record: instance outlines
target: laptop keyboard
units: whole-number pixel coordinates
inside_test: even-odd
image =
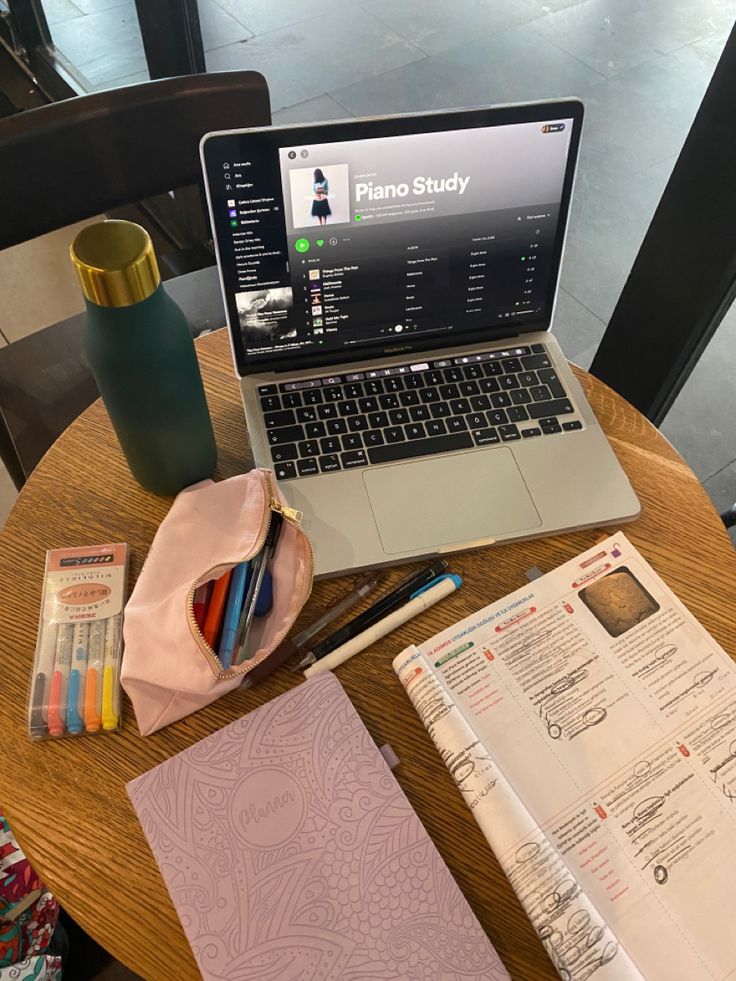
[[[422,456],[545,436],[583,428],[579,419],[566,419],[576,412],[542,344],[423,363],[260,386],[258,394],[276,477],[282,480],[399,461]]]

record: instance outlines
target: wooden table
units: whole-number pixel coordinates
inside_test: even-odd
[[[258,690],[232,692],[209,707],[153,736],[140,738],[128,702],[121,734],[35,743],[26,736],[26,711],[46,549],[123,540],[131,544],[131,589],[156,530],[171,502],[142,490],[130,476],[101,402],[94,403],[57,441],[26,484],[0,538],[0,733],[4,773],[0,781],[0,802],[29,858],[65,907],[90,934],[120,960],[146,978],[179,981],[200,976],[173,907],[124,790],[126,782],[300,681],[282,669]],[[395,773],[508,969],[520,981],[557,977],[506,879],[391,670],[391,655],[526,583],[524,572],[533,564],[546,572],[595,543],[601,532],[590,530],[459,555],[450,564],[465,577],[464,589],[337,670],[340,679],[378,745],[389,741],[402,761]],[[736,558],[723,526],[695,476],[666,440],[635,410],[591,376],[577,370],[585,391],[642,503],[642,517],[626,526],[626,534],[725,649],[734,654]],[[250,467],[247,438],[225,330],[196,342],[219,448],[218,477],[229,477]],[[318,583],[301,619],[306,623],[342,588],[338,580]],[[407,571],[395,569],[394,580]]]

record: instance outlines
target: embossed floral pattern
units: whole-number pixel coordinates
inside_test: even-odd
[[[127,785],[128,790],[205,979],[249,981],[367,981],[478,979],[500,981],[508,977],[494,950],[335,676],[326,673],[273,700]]]

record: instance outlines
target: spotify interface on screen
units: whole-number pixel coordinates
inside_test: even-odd
[[[394,340],[444,335],[450,344],[452,333],[505,325],[513,332],[513,319],[540,316],[548,299],[554,246],[573,120],[518,124],[287,147],[250,145],[247,158],[223,163],[227,233],[223,261],[228,289],[232,289],[247,360],[343,350],[347,358],[360,358],[360,348],[382,346]]]

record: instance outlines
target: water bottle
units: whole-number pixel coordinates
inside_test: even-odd
[[[127,221],[109,220],[87,226],[77,235],[71,247],[71,257],[79,277],[86,304],[85,343],[87,358],[132,474],[143,487],[159,495],[172,495],[189,485],[212,475],[216,462],[216,446],[193,340],[184,314],[164,289],[149,234],[141,226]]]

